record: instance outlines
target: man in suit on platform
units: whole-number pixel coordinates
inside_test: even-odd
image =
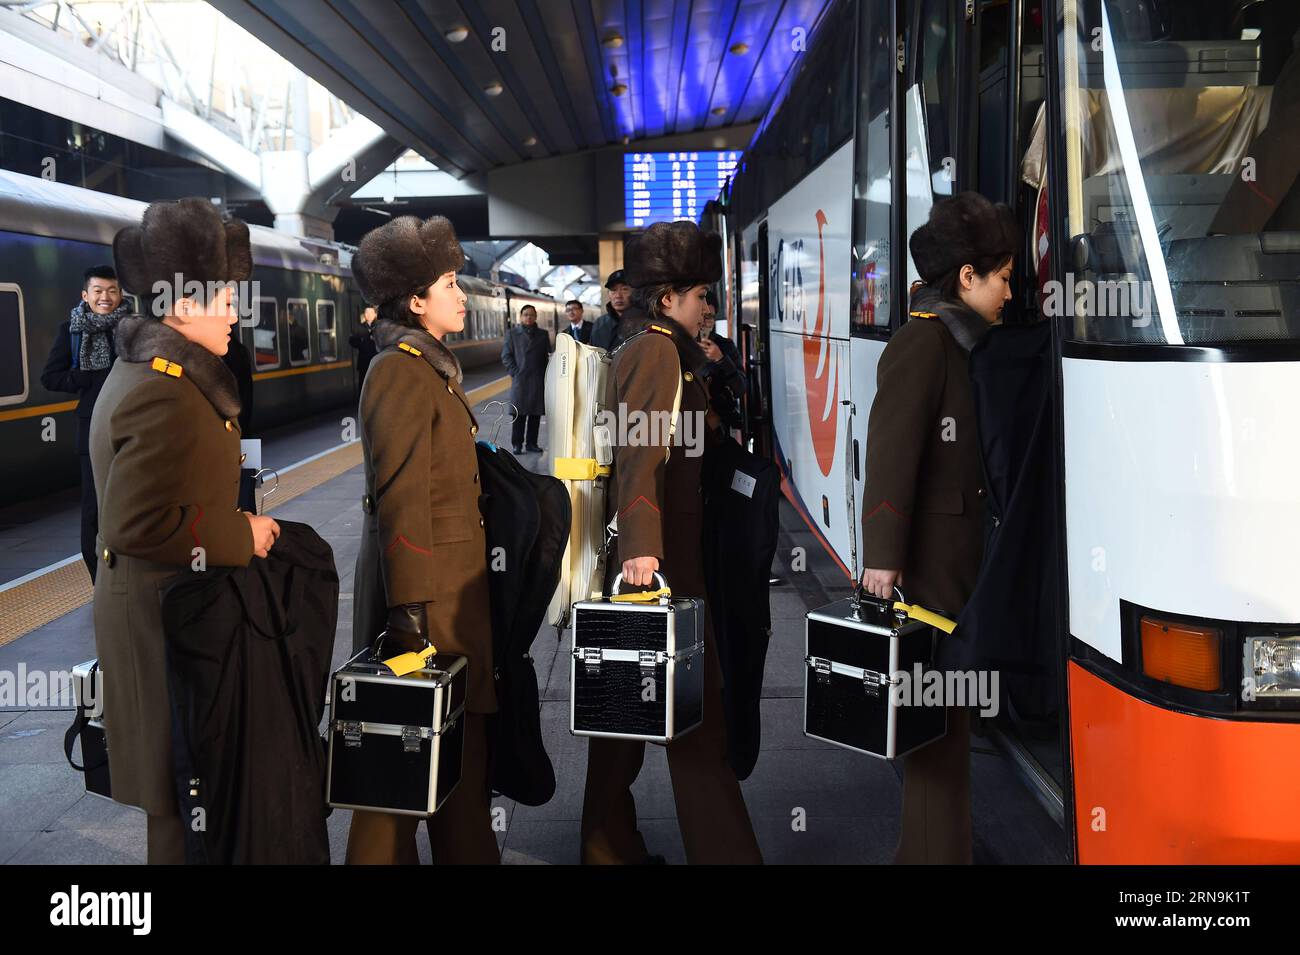
[[[590,344],[593,323],[585,321],[583,317],[583,306],[578,300],[569,300],[565,306],[565,312],[569,320],[569,326],[561,330],[561,334],[569,334],[583,344]]]

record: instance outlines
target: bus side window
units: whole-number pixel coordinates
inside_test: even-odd
[[[955,124],[957,115],[956,64],[956,44],[960,23],[957,18],[958,5],[946,0],[926,0],[922,11],[918,39],[920,72],[918,77],[924,107],[931,185],[934,195],[954,195],[957,149]]]
[[[892,0],[865,0],[861,5],[859,49],[859,92],[854,182],[853,226],[852,329],[877,334],[888,331],[891,314],[890,277],[890,239],[892,195],[890,113],[895,57],[891,16]],[[757,293],[757,263],[745,263],[753,272],[751,277],[743,280],[752,295]],[[757,305],[748,312],[746,320],[758,324]]]
[[[25,327],[24,303],[21,288],[14,283],[0,283],[0,406],[20,404],[27,400],[29,389]]]
[[[956,141],[955,43],[959,25],[957,5],[944,0],[925,0],[920,9],[914,59],[911,69],[912,85],[905,94],[904,145],[908,168],[905,172],[906,198],[904,237],[908,237],[927,221],[935,198],[953,195],[957,189]],[[908,287],[919,278],[909,249],[906,255]]]

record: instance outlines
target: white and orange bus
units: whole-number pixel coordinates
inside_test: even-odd
[[[858,500],[878,355],[904,319],[914,269],[905,241],[939,197],[972,188],[1015,209],[1026,234],[1007,322],[1051,323],[1056,554],[1050,563],[1055,624],[1042,629],[1044,704],[1037,713],[1003,713],[996,735],[1065,827],[1075,859],[1083,863],[1299,863],[1300,656],[1300,5],[1291,0],[864,0],[831,3],[752,142],[724,200],[734,316],[749,337],[753,440],[779,462],[789,498],[842,567],[850,561],[844,462],[852,461]],[[850,419],[841,409],[849,399],[861,412]]]

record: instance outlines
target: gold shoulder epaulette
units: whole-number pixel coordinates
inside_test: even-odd
[[[150,366],[152,370],[163,373],[172,377],[178,378],[182,377],[183,369],[180,364],[167,360],[161,357],[154,357]]]
[[[663,326],[655,324],[648,324],[647,329],[666,335],[671,336],[671,330]]]
[[[909,313],[910,317],[932,318],[936,318],[940,317],[936,313],[920,311],[913,311]]]
[[[422,354],[421,350],[405,342],[399,342],[397,347],[401,350],[408,352],[415,356],[421,356]]]

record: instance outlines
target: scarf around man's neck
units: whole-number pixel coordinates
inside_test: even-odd
[[[112,335],[119,321],[131,313],[130,307],[125,300],[113,312],[102,315],[93,311],[86,302],[81,301],[71,310],[69,327],[70,333],[81,335],[77,366],[84,371],[104,370],[110,367],[113,358]]]

